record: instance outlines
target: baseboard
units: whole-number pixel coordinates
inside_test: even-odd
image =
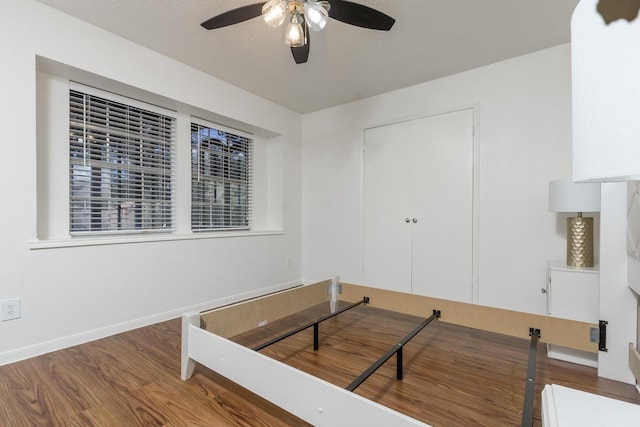
[[[598,367],[598,353],[591,353],[555,345],[547,344],[547,356],[550,358],[560,360],[591,367],[596,368]]]
[[[638,387],[638,383],[640,380],[640,353],[636,349],[633,343],[629,343],[629,367],[636,380],[636,387],[640,393],[640,388]]]
[[[16,362],[85,343],[108,337],[120,333],[180,317],[185,312],[193,311],[197,312],[215,308],[289,288],[300,285],[300,281],[292,281],[229,296],[189,306],[182,307],[116,324],[40,343],[0,353],[0,366]]]

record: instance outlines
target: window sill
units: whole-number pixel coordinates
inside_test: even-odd
[[[30,250],[76,247],[109,245],[174,241],[227,238],[279,235],[285,234],[283,230],[263,230],[261,231],[233,231],[203,232],[188,234],[125,235],[113,236],[72,237],[57,239],[37,240],[32,240],[27,243]]]

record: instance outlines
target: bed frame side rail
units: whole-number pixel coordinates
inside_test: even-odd
[[[311,424],[319,426],[387,425],[397,427],[429,427],[427,424],[396,411],[282,363],[253,350],[240,345],[200,328],[200,315],[194,311],[182,315],[182,364],[181,375],[183,380],[190,379],[197,362],[205,366]]]

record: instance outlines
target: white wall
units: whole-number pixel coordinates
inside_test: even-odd
[[[0,56],[4,59],[0,83],[0,192],[3,202],[0,211],[0,298],[21,297],[22,319],[0,322],[0,364],[173,317],[188,309],[201,309],[237,298],[297,282],[300,276],[301,227],[300,223],[301,135],[301,116],[191,68],[31,0],[0,2]],[[269,207],[270,211],[280,215],[281,232],[257,236],[159,241],[139,243],[37,249],[37,229],[38,207],[37,183],[36,56],[98,76],[98,80],[111,81],[210,113],[233,126],[241,125],[276,142],[279,149],[268,153],[270,164],[283,168],[271,175],[280,185],[268,184],[281,206]],[[285,266],[285,256],[292,256],[290,268]]]
[[[571,133],[570,46],[563,45],[438,80],[303,116],[303,278],[310,281],[330,275],[338,275],[346,282],[362,283],[361,218],[361,188],[363,132],[365,128],[471,105],[476,106],[479,170],[478,213],[479,261],[477,267],[480,304],[542,314],[546,309],[546,300],[540,289],[545,286],[545,264],[547,260],[565,260],[564,218],[547,211],[548,180],[571,177]]]

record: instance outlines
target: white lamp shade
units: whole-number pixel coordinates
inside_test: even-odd
[[[304,11],[306,19],[306,22],[310,29],[314,31],[318,31],[322,30],[325,26],[328,20],[328,12],[320,3],[316,2],[306,2],[304,5]]]
[[[571,24],[573,143],[573,180],[578,181],[617,181],[640,180],[640,16],[632,21],[618,20],[606,25],[603,18],[596,9],[599,0],[581,0],[574,11]]]
[[[285,34],[285,42],[288,46],[293,47],[303,47],[306,43],[305,31],[303,27],[304,20],[297,14],[294,14],[291,19],[290,23],[287,27]]]
[[[569,180],[555,180],[549,182],[549,211],[554,212],[599,212],[601,196],[600,183],[575,183]]]
[[[287,15],[288,15],[287,6],[285,2],[281,0],[270,0],[263,5],[262,11],[262,15],[265,22],[270,26],[275,28],[281,25],[284,21]]]

